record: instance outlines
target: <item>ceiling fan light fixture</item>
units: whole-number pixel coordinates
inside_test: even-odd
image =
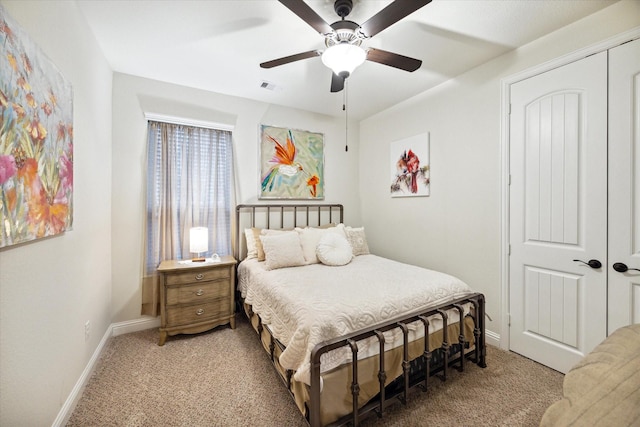
[[[344,78],[348,77],[355,69],[365,61],[366,57],[366,53],[364,49],[359,46],[343,42],[327,48],[322,55],[322,62],[336,74]]]

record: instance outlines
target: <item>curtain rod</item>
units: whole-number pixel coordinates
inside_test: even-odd
[[[174,124],[191,126],[216,129],[218,130],[233,131],[234,129],[234,125],[225,124],[206,121],[185,118],[181,117],[165,115],[153,113],[149,113],[145,112],[145,119],[148,120],[156,121]]]

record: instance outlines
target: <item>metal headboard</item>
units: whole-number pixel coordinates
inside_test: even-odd
[[[290,228],[312,226],[319,226],[332,223],[343,223],[344,209],[342,204],[241,204],[236,206],[235,229],[236,227],[234,255],[240,261],[244,255],[243,248],[246,252],[246,246],[243,246],[243,229],[252,227],[269,228]]]

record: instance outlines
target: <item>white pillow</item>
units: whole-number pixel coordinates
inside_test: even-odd
[[[321,237],[316,249],[317,257],[323,264],[333,266],[339,266],[348,264],[353,258],[352,248],[346,238],[337,233],[327,233]]]
[[[320,262],[316,254],[316,248],[321,238],[328,233],[336,233],[344,236],[344,230],[340,227],[318,228],[310,227],[298,228],[295,229],[299,234],[304,256],[307,264],[314,264]]]
[[[265,253],[263,247],[262,242],[260,237],[266,235],[279,234],[287,232],[292,232],[292,229],[284,230],[286,229],[263,229],[253,228],[254,236],[256,243],[257,257],[258,261],[265,261]]]
[[[265,255],[265,269],[270,270],[280,268],[304,265],[305,261],[298,233],[293,231],[274,234],[269,234],[260,236]]]
[[[355,256],[369,254],[369,250],[364,229],[364,227],[354,228],[347,226],[344,231],[345,231],[346,237],[351,246],[353,250],[353,255]]]
[[[247,251],[246,258],[249,259],[253,258],[257,258],[258,253],[257,252],[256,243],[253,230],[254,229],[248,228],[244,230],[246,242],[246,247]]]

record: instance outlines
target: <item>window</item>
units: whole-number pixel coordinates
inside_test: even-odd
[[[196,226],[207,227],[209,231],[209,251],[204,255],[211,256],[214,252],[223,255],[231,254],[231,232],[232,146],[232,135],[230,131],[154,121],[149,120],[148,124],[146,209],[147,213],[146,236],[145,276],[153,276],[158,265],[164,259],[188,259],[192,257],[189,251],[189,229]]]

